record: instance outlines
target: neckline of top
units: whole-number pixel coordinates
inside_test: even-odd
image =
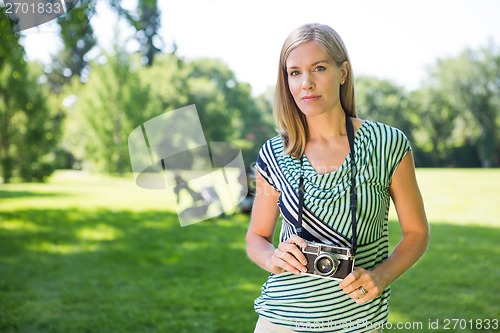
[[[308,168],[302,171],[308,171],[308,173],[312,173],[316,176],[321,177],[325,177],[339,173],[339,171],[345,169],[349,164],[351,160],[351,154],[347,154],[347,155],[340,167],[335,170],[325,173],[320,173],[313,167],[308,158],[305,152],[302,157],[305,162],[303,166],[307,164]],[[354,134],[354,145],[356,149],[356,143],[364,136],[366,125],[371,121],[367,120],[363,120],[362,124]]]

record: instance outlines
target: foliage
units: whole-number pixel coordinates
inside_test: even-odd
[[[38,77],[41,73],[34,70],[35,66],[28,67],[24,59],[24,50],[19,44],[19,35],[12,32],[9,21],[2,8],[0,15],[0,32],[3,42],[0,49],[0,168],[3,182],[9,183],[14,176],[26,181],[41,181],[53,171],[52,159],[50,155],[52,148],[59,138],[59,131],[61,116],[47,107],[47,94],[38,82]]]
[[[129,170],[127,137],[134,128],[154,117],[183,106],[195,104],[197,109],[207,142],[232,142],[240,145],[243,151],[243,156],[248,164],[255,160],[257,147],[255,142],[269,136],[272,125],[264,120],[263,112],[252,98],[249,85],[237,82],[231,70],[220,61],[212,59],[199,59],[187,62],[172,54],[160,55],[152,66],[142,67],[137,57],[132,57],[117,47],[114,54],[99,59],[107,59],[105,63],[94,62],[90,64],[91,71],[87,82],[80,84],[76,83],[64,93],[77,97],[76,104],[67,121],[67,141],[71,143],[70,151],[78,151],[78,146],[85,147],[78,157],[96,170],[121,173]]]
[[[59,35],[63,44],[63,48],[56,54],[52,58],[51,63],[47,65],[45,70],[51,90],[57,93],[61,93],[64,85],[70,83],[72,77],[76,77],[84,80],[88,70],[89,52],[98,44],[95,36],[93,27],[90,23],[91,17],[95,14],[96,8],[96,2],[91,0],[83,0],[80,5],[73,8],[64,15],[60,16],[57,20],[60,30]]]
[[[387,80],[382,80],[372,77],[362,77],[356,78],[356,99],[359,116],[362,118],[378,121],[398,128],[405,132],[411,141],[413,141],[412,132],[412,113],[405,111],[409,109],[408,102],[408,97],[406,91],[402,88]]]
[[[125,17],[127,21],[136,31],[136,38],[140,45],[140,51],[142,55],[142,63],[152,67],[155,55],[161,52],[162,41],[158,33],[161,23],[160,21],[161,13],[158,7],[157,0],[141,0],[137,1],[137,6],[135,11],[129,11],[122,6],[122,0],[110,0],[111,5],[121,17]]]
[[[117,48],[114,55],[103,56],[99,59],[105,63],[95,62],[91,64],[91,73],[87,82],[80,85],[74,85],[77,89],[72,92],[77,100],[74,109],[74,114],[66,121],[76,132],[67,137],[73,146],[83,146],[83,156],[77,156],[95,170],[121,174],[130,170],[127,142],[128,136],[133,129],[151,116],[148,104],[150,97],[148,86],[142,85],[137,72],[140,67],[133,67],[131,58],[128,54]]]
[[[431,86],[444,98],[445,104],[452,107],[454,113],[463,118],[464,127],[469,128],[464,131],[465,140],[476,142],[477,151],[483,167],[489,167],[500,162],[500,141],[498,130],[500,123],[500,49],[491,43],[486,47],[476,50],[467,49],[457,57],[439,60],[432,74],[435,83]]]
[[[362,118],[377,120],[399,128],[404,131],[412,143],[417,165],[440,167],[446,166],[487,167],[500,165],[500,141],[498,136],[500,125],[500,51],[491,43],[489,46],[478,50],[466,50],[457,57],[438,60],[431,70],[429,79],[424,86],[409,93],[389,81],[366,77],[357,77],[356,82],[356,93],[359,113]]]
[[[76,75],[80,77],[88,62],[86,54],[98,44],[94,34],[93,28],[89,21],[95,13],[95,3],[87,0],[80,5],[74,8],[66,14],[58,18],[58,22],[60,26],[60,34],[64,47],[56,59],[52,61],[61,60],[66,67],[65,69],[70,70],[69,76]]]
[[[410,94],[410,107],[413,113],[419,117],[414,119],[412,127],[414,135],[414,142],[415,146],[419,147],[422,153],[417,155],[417,163],[422,155],[427,156],[427,161],[423,162],[437,166],[444,167],[452,164],[452,155],[453,149],[463,144],[463,132],[459,131],[463,128],[461,121],[463,120],[447,101],[446,97],[440,92],[430,88],[422,88]]]
[[[238,82],[233,73],[225,64],[218,60],[208,59],[197,59],[189,64],[189,69],[185,81],[187,88],[189,102],[196,104],[199,109],[200,119],[205,131],[206,141],[226,141],[238,143],[243,150],[243,156],[247,165],[256,160],[256,152],[264,141],[272,135],[273,124],[265,119],[265,113],[271,114],[271,108],[263,103],[257,104],[251,95],[251,89],[248,84]]]
[[[75,76],[80,77],[85,76],[89,59],[88,53],[98,44],[90,20],[96,12],[97,0],[82,0],[80,4],[64,15],[57,19],[60,29],[60,36],[63,43],[63,49],[53,58],[48,71],[52,88],[58,92],[64,84],[68,83],[71,77]],[[142,63],[151,66],[155,55],[161,52],[161,40],[158,34],[160,23],[160,13],[156,0],[143,0],[137,1],[137,7],[135,11],[126,10],[122,5],[122,0],[109,0],[109,4],[119,17],[123,17],[136,31],[136,38],[139,43],[141,52],[143,56]]]

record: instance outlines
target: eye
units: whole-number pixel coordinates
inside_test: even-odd
[[[300,74],[299,71],[295,70],[293,71],[292,71],[288,74],[291,76],[295,76]]]
[[[317,66],[315,69],[315,71],[325,71],[326,69],[326,67],[322,66]]]

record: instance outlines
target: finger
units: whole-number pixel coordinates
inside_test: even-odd
[[[361,301],[365,302],[373,297],[369,291],[365,288],[362,286],[360,286],[360,287],[348,293],[349,297],[356,301],[360,300]]]
[[[298,262],[300,262],[300,266],[304,266],[307,264],[307,260],[301,249],[296,245],[291,243],[286,242],[285,243],[281,243],[278,247],[281,251],[286,252],[291,256]],[[287,261],[289,261],[288,259],[287,257]]]
[[[272,257],[272,261],[274,265],[295,274],[300,274],[301,270],[303,272],[307,271],[304,265],[303,265],[290,253],[277,248],[274,252]],[[280,244],[282,248],[284,246]]]
[[[288,253],[284,256],[283,260],[298,270],[302,272],[306,272],[307,270],[306,266],[304,266],[308,263],[304,256],[302,259],[298,258],[294,255],[290,253]],[[303,256],[301,252],[300,254],[302,256]]]
[[[271,259],[274,266],[278,267],[283,270],[285,270],[294,274],[300,274],[301,271],[303,271],[302,266],[290,253],[286,252],[276,249]]]
[[[364,269],[360,268],[356,268],[340,282],[339,287],[345,291],[350,289],[350,292],[360,286],[352,286],[352,284],[356,282],[355,281],[359,279],[364,271]],[[350,287],[349,289],[347,288]]]
[[[279,273],[278,270],[273,270],[272,272],[275,274],[279,274],[284,272],[286,270],[282,267],[284,266],[283,261],[283,260],[279,258],[285,253],[277,249],[276,248],[272,256],[271,257],[271,261],[272,265],[278,269],[279,269]]]
[[[304,239],[299,236],[295,234],[290,237],[290,238],[286,240],[286,243],[294,244],[295,248],[293,248],[289,249],[289,253],[290,251],[303,265],[307,265],[307,260],[305,256],[302,251],[307,247],[307,243]]]
[[[284,250],[279,248],[275,249],[274,255],[275,257],[280,259],[284,259],[284,255],[285,257],[287,253],[288,252]]]
[[[355,290],[357,291],[350,293],[354,295],[355,293],[356,295],[356,299],[360,299],[368,296],[368,291],[362,286]]]
[[[286,242],[289,243],[295,244],[300,248],[304,249],[307,245],[306,241],[298,235],[295,234],[288,238]]]
[[[297,275],[301,273],[300,269],[292,265],[292,264],[285,260],[278,257],[274,257],[273,262],[274,265],[286,271],[288,271],[292,273]],[[289,256],[284,256],[287,257]]]
[[[307,245],[306,241],[302,238],[297,235],[293,235],[284,242],[281,242],[278,246],[279,253],[274,254],[289,265],[293,269],[287,269],[287,270],[295,273],[308,271],[305,265],[307,265],[307,260],[301,249],[306,247]]]
[[[293,254],[289,252],[283,252],[280,250],[276,250],[280,252],[282,252],[281,253],[278,258],[283,261],[287,263],[289,265],[294,268],[294,272],[300,271],[302,272],[306,272],[307,270],[304,264],[297,259],[294,254]],[[307,261],[304,262],[307,263]]]
[[[356,302],[358,304],[363,304],[371,300],[377,296],[375,295],[374,295],[372,291],[366,291],[366,292],[364,295],[360,290],[359,292],[359,296],[356,298],[355,298],[351,296]],[[351,295],[354,294],[353,292]]]

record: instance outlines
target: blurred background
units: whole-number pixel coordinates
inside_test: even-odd
[[[3,15],[2,47],[3,89],[11,98],[2,101],[2,144],[0,148],[1,177],[5,183],[16,177],[26,180],[42,180],[55,169],[87,169],[117,173],[130,171],[125,140],[133,128],[156,115],[190,104],[197,104],[207,141],[228,141],[237,143],[242,147],[247,165],[255,160],[256,152],[266,138],[274,135],[271,108],[280,47],[288,33],[303,22],[321,22],[333,26],[343,37],[351,56],[356,80],[358,111],[361,118],[378,120],[400,128],[409,136],[415,152],[417,167],[494,167],[500,164],[498,131],[500,30],[495,22],[500,6],[494,1],[425,1],[411,4],[394,1],[318,1],[307,5],[294,1],[259,2],[245,3],[216,0],[165,1],[81,1],[79,6],[56,20],[17,34],[12,33],[9,23]]]
[[[354,72],[358,117],[382,122],[402,129],[411,141],[434,241],[417,268],[395,283],[391,321],[428,323],[430,319],[462,318],[460,332],[477,332],[477,321],[500,319],[500,305],[491,290],[499,290],[500,259],[499,233],[500,159],[500,2],[493,0],[423,0],[416,2],[390,0],[326,1],[134,0],[85,0],[57,20],[14,34],[2,0],[0,6],[0,332],[251,332],[256,318],[251,306],[267,276],[245,257],[244,237],[249,217],[244,211],[180,229],[172,198],[161,192],[141,189],[134,185],[126,141],[131,131],[149,119],[187,105],[196,104],[207,142],[230,142],[239,146],[249,172],[263,142],[276,134],[271,111],[280,49],[289,32],[305,22],[327,23],[340,33],[349,51]],[[391,210],[390,231],[399,233],[396,215]],[[473,284],[474,278],[492,283],[488,286]],[[472,253],[481,254],[463,262]],[[447,295],[458,295],[459,303]]]

